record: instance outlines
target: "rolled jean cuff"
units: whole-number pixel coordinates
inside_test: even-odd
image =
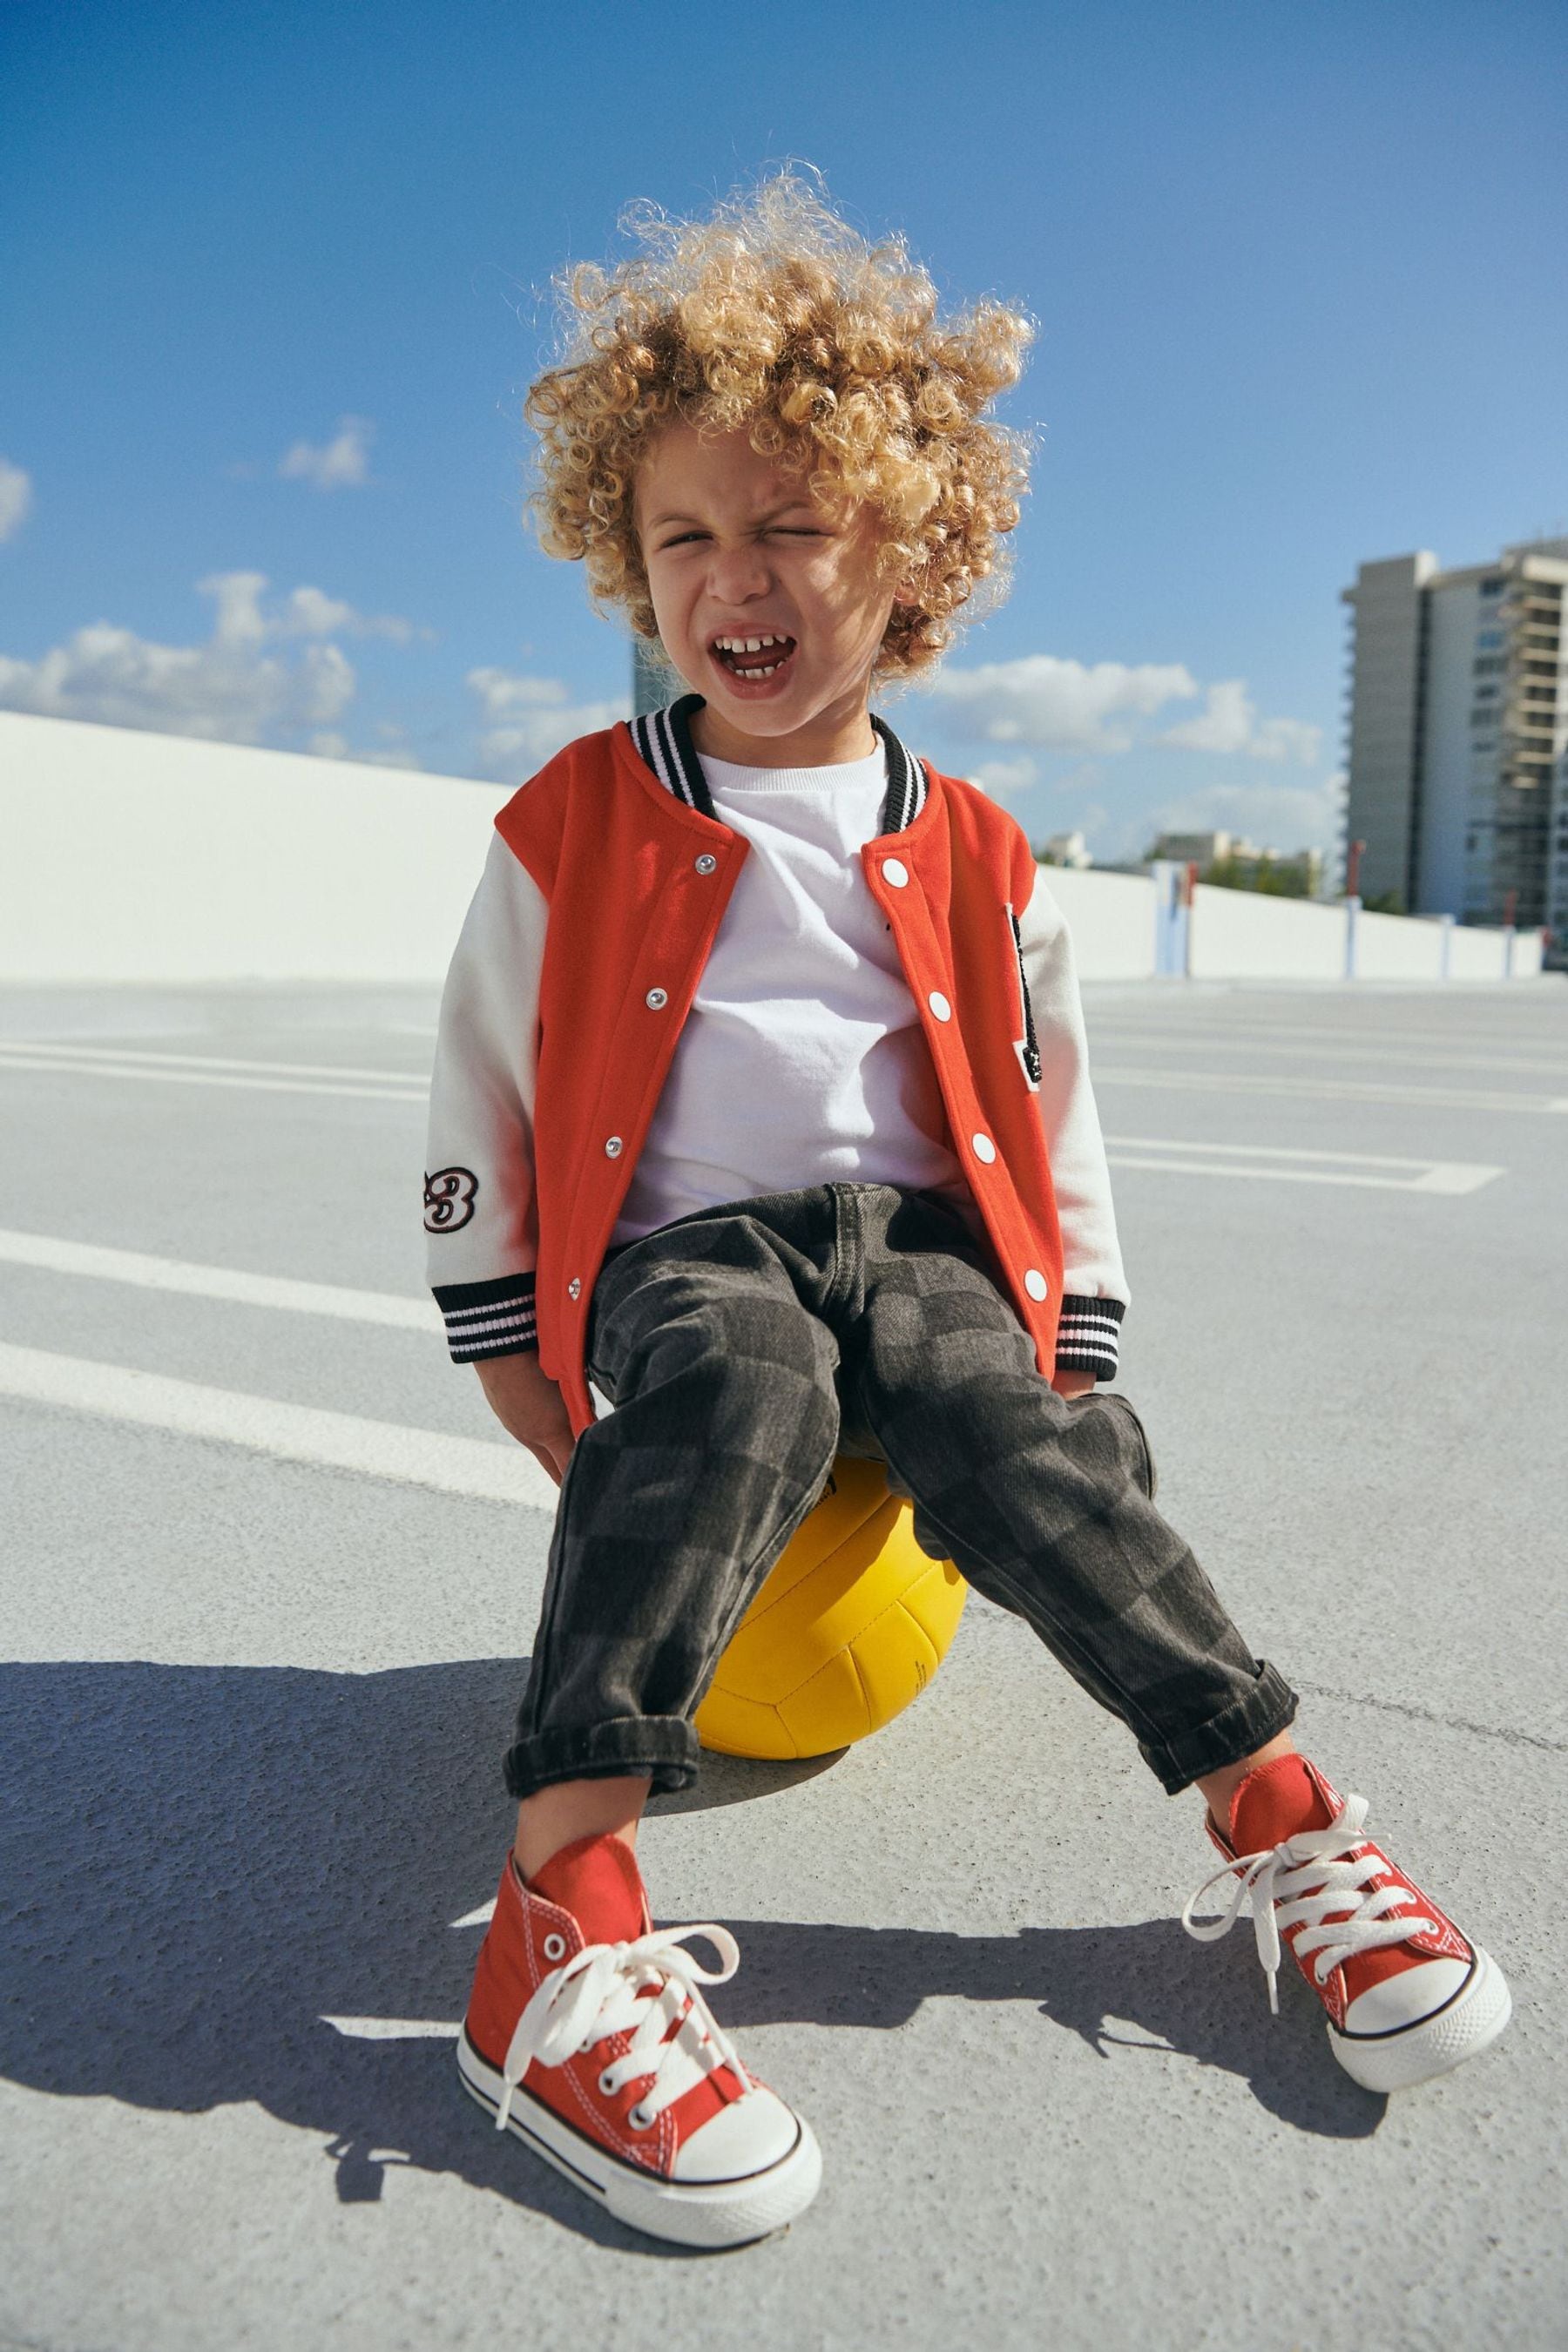
[[[1178,1794],[1198,1779],[1234,1764],[1257,1751],[1295,1721],[1299,1698],[1274,1667],[1261,1660],[1253,1689],[1203,1724],[1156,1745],[1140,1742],[1140,1750],[1169,1795]]]
[[[699,1776],[700,1743],[690,1721],[679,1717],[630,1717],[589,1726],[548,1729],[520,1738],[506,1754],[503,1769],[506,1787],[513,1799],[522,1800],[547,1785],[574,1780],[651,1774],[651,1794],[671,1793],[690,1787]]]

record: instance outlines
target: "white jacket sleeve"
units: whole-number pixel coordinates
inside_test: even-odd
[[[1049,1160],[1064,1250],[1063,1294],[1056,1368],[1087,1370],[1106,1381],[1115,1377],[1121,1326],[1130,1298],[1117,1234],[1105,1150],[1088,1065],[1087,1038],[1068,929],[1060,908],[1037,868],[1032,897],[1015,916],[1027,1028],[1032,1014],[1039,1072],[1037,1099]]]
[[[531,877],[497,833],[455,950],[443,992],[430,1096],[424,1213],[428,1279],[443,1314],[452,1360],[466,1362],[532,1349],[536,1345],[534,1296],[537,1235],[533,1171],[533,1120],[540,986],[548,906]]]

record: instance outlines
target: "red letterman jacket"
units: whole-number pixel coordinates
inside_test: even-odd
[[[432,1090],[426,1218],[431,1280],[457,1361],[537,1348],[579,1431],[594,1418],[583,1355],[593,1288],[702,971],[750,845],[715,815],[688,729],[696,697],[572,743],[505,804],[444,991]],[[883,831],[861,852],[867,884],[889,924],[919,1012],[958,1157],[1007,1291],[1045,1372],[1071,1364],[1110,1378],[1126,1297],[1066,928],[1018,826],[983,792],[921,763],[875,719],[887,750],[889,781]]]

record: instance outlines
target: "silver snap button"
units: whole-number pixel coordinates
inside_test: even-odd
[[[655,986],[648,991],[645,997],[645,1003],[647,1008],[657,1011],[664,1008],[668,1002],[668,993],[663,988]]]
[[[984,1132],[977,1132],[972,1138],[972,1148],[977,1159],[985,1164],[992,1164],[996,1159],[996,1148],[992,1139]]]
[[[893,887],[901,888],[907,886],[910,877],[907,867],[900,859],[890,857],[884,861],[881,870],[885,879]]]
[[[695,861],[695,869],[698,874],[706,877],[716,872],[717,859],[712,854],[705,853],[697,857]]]
[[[931,1011],[938,1021],[946,1022],[952,1018],[952,1009],[949,1000],[940,992],[932,992],[928,998],[928,1003]]]
[[[565,1941],[559,1934],[552,1933],[544,1938],[542,1948],[545,1958],[552,1961],[558,1961],[564,1958],[566,1950]]]
[[[1048,1284],[1045,1276],[1038,1269],[1031,1268],[1025,1273],[1024,1286],[1028,1296],[1037,1301],[1044,1301],[1048,1294]]]
[[[582,1284],[580,1278],[573,1277],[567,1286],[568,1296],[571,1300],[574,1301],[579,1298],[582,1289]]]
[[[605,1156],[611,1159],[618,1158],[624,1150],[623,1139],[618,1136],[611,1136],[605,1141],[604,1150]]]

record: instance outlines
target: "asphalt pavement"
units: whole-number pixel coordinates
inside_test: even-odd
[[[1558,1859],[1568,1801],[1563,1553],[1568,1515],[1568,980],[1459,990],[1104,987],[1088,992],[1091,1038],[1131,1284],[1122,1380],[1153,1436],[1163,1507],[1193,1542],[1249,1639],[1302,1693],[1301,1744],[1372,1804],[1371,1829],[1509,1971],[1517,2016],[1502,2044],[1447,2080],[1385,2102],[1335,2067],[1314,2002],[1292,1975],[1271,2018],[1248,1927],[1207,1948],[1181,1931],[1181,1904],[1213,1864],[1194,1798],[1165,1799],[1126,1738],[1009,1617],[972,1597],[949,1660],[907,1715],[840,1759],[789,1768],[713,1761],[696,1792],[654,1808],[643,1848],[657,1916],[730,1925],[742,1969],[714,2003],[750,2062],[810,2116],[826,2153],[822,2197],[786,2235],[719,2260],[630,2237],[492,2129],[457,2090],[449,2044],[510,1829],[498,1764],[531,1632],[548,1535],[548,1493],[442,1348],[423,1288],[419,1196],[433,990],[0,991],[0,2352],[600,2347],[1215,2347],[1235,2352],[1563,2344],[1564,1916]]]

